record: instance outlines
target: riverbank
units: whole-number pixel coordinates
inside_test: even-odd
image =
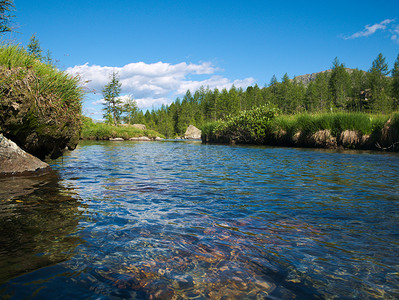
[[[399,112],[389,115],[377,115],[362,113],[346,113],[279,115],[272,113],[264,119],[260,119],[253,116],[243,115],[221,122],[210,123],[203,127],[202,142],[207,143],[254,144],[277,146],[315,148],[340,149],[384,150],[399,151]]]
[[[66,73],[57,69],[54,65],[43,62],[31,55],[23,48],[17,45],[0,45],[0,75],[1,87],[0,108],[0,133],[14,142],[24,150],[42,160],[47,156],[54,158],[59,157],[65,148],[74,149],[78,143],[81,126],[81,104],[84,93],[78,77],[73,77]]]
[[[83,140],[127,140],[131,139],[132,140],[136,139],[141,140],[145,140],[142,138],[148,138],[148,140],[154,140],[159,139],[165,137],[163,135],[153,130],[146,129],[144,125],[139,126],[129,125],[123,125],[115,126],[103,123],[96,123],[91,119],[87,117],[84,117],[83,125],[81,134],[80,138]]]

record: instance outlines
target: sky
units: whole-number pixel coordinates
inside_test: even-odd
[[[122,87],[121,96],[125,99],[129,96],[136,100],[140,110],[152,109],[172,102],[178,97],[182,98],[188,89],[193,92],[202,86],[211,88],[228,89],[233,85],[244,88],[256,84],[262,87],[268,84],[274,74],[280,80],[286,72],[290,77],[322,71],[330,68],[335,57],[347,67],[368,70],[378,54],[382,52],[391,70],[399,54],[399,1],[327,1],[316,1],[208,0],[197,1],[89,0],[84,1],[72,0],[13,0],[16,8],[14,21],[15,31],[5,37],[25,47],[34,33],[44,52],[50,51],[57,64],[58,68],[82,79],[86,93],[83,103],[83,114],[96,119],[102,119],[102,89],[114,71],[118,73]]]

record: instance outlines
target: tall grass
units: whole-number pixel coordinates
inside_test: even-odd
[[[78,77],[74,77],[64,72],[59,70],[53,65],[40,62],[39,60],[28,54],[25,49],[17,45],[4,44],[0,46],[0,66],[9,70],[19,68],[21,69],[21,76],[25,75],[26,71],[30,70],[34,72],[40,80],[36,80],[34,89],[37,94],[52,94],[61,99],[61,104],[68,102],[69,104],[74,103],[80,105],[83,98],[84,92],[80,84],[80,80]]]
[[[227,142],[258,143],[259,141],[264,144],[275,145],[314,147],[345,147],[363,149],[376,149],[380,144],[384,147],[390,147],[399,143],[399,111],[390,115],[358,113],[342,112],[328,113],[311,114],[305,113],[294,115],[276,115],[266,122],[260,123],[264,130],[256,132],[257,138],[252,137],[248,140],[236,137],[244,136],[250,134],[251,124],[257,122],[252,118],[246,119],[249,124],[244,126],[240,123],[230,125],[231,121],[229,120],[212,123],[203,126],[203,140],[213,142]],[[329,133],[317,133],[328,129]],[[349,133],[341,134],[346,131],[353,131],[356,133]],[[219,130],[226,128],[230,130]]]
[[[279,115],[274,121],[275,129],[282,129],[288,133],[293,134],[299,131],[306,134],[314,133],[320,130],[330,130],[333,136],[339,136],[340,133],[346,130],[350,130],[357,131],[364,135],[369,135],[378,130],[380,130],[389,118],[389,115],[374,115],[362,113],[346,113],[342,112],[340,113],[309,114],[287,115]]]

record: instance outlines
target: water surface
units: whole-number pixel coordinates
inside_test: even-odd
[[[398,154],[363,152],[338,152],[285,148],[203,145],[197,142],[83,142],[76,150],[51,163],[56,172],[51,175],[0,180],[0,295],[13,298],[56,299],[273,299],[376,298],[399,298],[399,178],[399,158]]]

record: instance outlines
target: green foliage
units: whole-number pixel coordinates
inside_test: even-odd
[[[221,122],[209,122],[211,123],[206,123],[201,126],[200,128],[202,132],[202,135],[208,136],[214,134],[215,130],[218,126],[220,126]]]
[[[217,124],[214,130],[216,134],[222,135],[227,137],[231,140],[236,140],[237,142],[254,143],[260,143],[264,142],[271,128],[271,123],[278,113],[278,109],[271,105],[263,105],[247,111],[242,111],[236,116],[229,115],[226,119],[226,121]]]
[[[0,3],[0,33],[3,33],[12,31],[11,22],[12,18],[15,18],[13,17],[15,16],[10,13],[15,10],[14,1],[12,0],[1,0]]]

